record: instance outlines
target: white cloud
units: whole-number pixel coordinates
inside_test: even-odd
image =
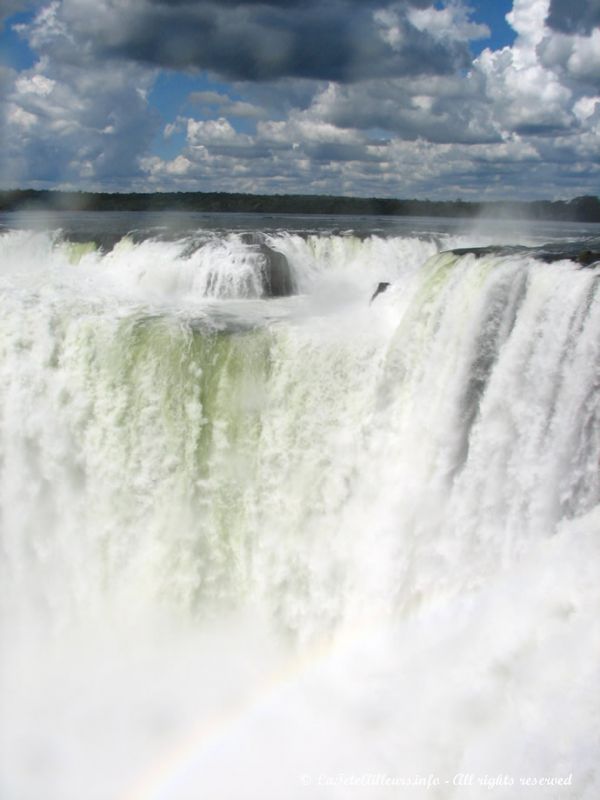
[[[582,121],[590,118],[594,113],[600,111],[600,98],[582,97],[574,104],[573,110],[576,116]]]
[[[514,0],[512,9],[507,15],[507,21],[519,36],[514,48],[517,60],[519,55],[526,57],[525,62],[535,58],[532,51],[543,38],[545,30],[545,20],[548,14],[549,6],[549,0]]]
[[[17,13],[26,11],[35,5],[39,5],[42,0],[2,0],[2,4],[0,8],[0,31],[2,30],[5,20]]]
[[[141,174],[138,159],[150,143],[156,120],[144,94],[152,84],[155,72],[131,63],[95,61],[78,44],[59,15],[59,4],[56,0],[40,10],[32,24],[18,26],[37,52],[38,60],[32,68],[13,75],[5,89],[7,110],[4,127],[4,144],[0,158],[0,174],[7,185],[118,185],[129,176]],[[61,52],[65,58],[56,57]]]
[[[8,109],[7,118],[9,123],[15,126],[17,130],[27,131],[33,128],[37,122],[37,117],[33,114],[14,104],[9,104]]]
[[[500,127],[507,132],[537,133],[541,134],[567,128],[572,124],[571,106],[573,98],[573,92],[562,83],[555,73],[529,58],[525,59],[516,57],[523,52],[522,48],[515,50],[505,49],[496,54],[485,50],[477,61],[477,68],[486,79],[485,91],[487,97],[493,104],[494,115]]]
[[[408,19],[414,27],[421,31],[427,31],[436,39],[440,40],[447,39],[452,39],[460,41],[468,41],[487,38],[491,35],[487,25],[474,23],[469,19],[467,9],[461,3],[455,2],[441,8],[431,7],[410,9],[407,15]]]
[[[257,119],[265,116],[265,110],[259,106],[252,103],[238,100],[234,100],[227,94],[207,90],[189,93],[188,101],[192,104],[200,107],[204,114],[209,114],[216,108],[220,115],[238,118]]]
[[[23,75],[18,78],[15,83],[15,90],[20,94],[25,95],[29,93],[43,97],[48,96],[56,86],[56,82],[41,74],[34,74],[32,75]]]
[[[541,63],[550,69],[554,70],[565,79],[589,84],[597,89],[600,89],[600,29],[596,28],[588,36],[570,35],[556,33],[544,39],[540,44],[539,52]]]
[[[159,120],[147,100],[157,72],[143,64],[170,60],[149,23],[163,14],[165,32],[180,31],[180,38],[163,37],[166,49],[191,42],[181,20],[194,21],[213,7],[207,0],[196,4],[143,0],[118,4],[103,0],[53,0],[41,9],[33,23],[20,27],[39,59],[31,70],[3,73],[7,99],[3,113],[4,160],[1,169],[5,182],[121,188],[201,189],[262,192],[303,191],[380,195],[444,197],[450,192],[466,196],[583,194],[597,191],[600,144],[600,30],[573,24],[561,1],[516,0],[508,19],[517,34],[514,44],[496,51],[488,49],[466,64],[467,41],[488,35],[486,27],[472,22],[467,7],[457,0],[439,8],[424,1],[364,3],[355,20],[369,20],[373,58],[380,57],[385,43],[385,69],[378,66],[326,81],[316,79],[336,71],[334,51],[316,65],[296,64],[289,53],[276,65],[272,82],[243,68],[243,54],[227,54],[227,65],[219,67],[217,49],[209,58],[218,75],[232,71],[241,79],[224,89],[191,92],[185,105],[160,125],[173,157],[163,159],[151,151]],[[292,1],[293,37],[317,23]],[[241,3],[239,13],[258,25],[257,3]],[[274,3],[260,5],[272,24],[285,24]],[[416,59],[427,51],[434,59],[426,75],[416,69]],[[348,19],[340,42],[350,42],[357,31]],[[231,3],[215,23],[234,25]],[[352,12],[347,0],[331,0],[336,9]],[[143,9],[148,15],[136,34],[135,23]],[[560,28],[549,26],[548,12],[556,15]],[[330,25],[333,5],[320,19]],[[304,78],[277,78],[289,72]],[[175,133],[186,133],[181,146]],[[363,50],[354,67],[367,57]],[[314,55],[310,47],[302,58]]]

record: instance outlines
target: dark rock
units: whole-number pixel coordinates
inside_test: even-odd
[[[66,240],[74,244],[84,244],[93,243],[95,247],[105,253],[109,252],[124,238],[125,234],[112,232],[70,232],[64,236]]]
[[[592,266],[600,260],[600,253],[585,249],[581,250],[577,243],[569,243],[567,244],[549,244],[539,247],[493,245],[485,247],[459,248],[450,251],[457,256],[471,255],[477,258],[489,255],[501,256],[519,255],[531,257],[548,264],[567,259],[585,267]]]
[[[290,267],[284,254],[274,250],[266,244],[262,243],[258,246],[265,260],[265,287],[267,296],[272,297],[283,297],[293,295],[296,290],[294,278]]]
[[[454,255],[459,256],[472,255],[476,258],[480,258],[489,255],[503,256],[527,252],[529,248],[519,246],[491,245],[490,246],[478,247],[455,248],[451,251]]]
[[[600,253],[587,250],[582,250],[578,255],[575,260],[580,264],[585,267],[590,266],[600,261]]]
[[[379,282],[377,287],[371,298],[370,303],[372,303],[376,297],[386,291],[391,284],[388,282]]]
[[[246,245],[260,245],[263,241],[263,236],[261,232],[257,231],[244,231],[239,234],[240,241]]]

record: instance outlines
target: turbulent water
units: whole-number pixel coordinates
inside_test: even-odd
[[[568,257],[582,249],[598,250],[598,228],[547,226],[528,231],[509,223],[469,230],[445,221],[78,214],[43,220],[35,215],[0,218],[0,711],[0,797],[4,800],[246,800],[378,798],[597,800],[600,792],[600,265],[583,267]],[[454,254],[452,249],[503,245],[485,252]],[[369,302],[379,281],[391,286]]]

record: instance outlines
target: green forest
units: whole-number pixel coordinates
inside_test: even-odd
[[[33,210],[96,211],[156,211],[226,212],[283,214],[413,216],[446,217],[500,217],[520,219],[600,222],[600,198],[593,196],[583,196],[563,201],[497,201],[471,202],[460,200],[442,201],[407,199],[373,198],[321,195],[262,195],[214,192],[138,193],[97,193],[26,189],[0,192],[0,211]]]

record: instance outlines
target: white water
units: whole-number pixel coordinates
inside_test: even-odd
[[[262,300],[264,261],[238,235],[204,234],[203,243],[123,240],[109,253],[70,244],[44,233],[13,231],[0,237],[0,472],[2,660],[1,664],[0,795],[4,800],[150,798],[258,800],[274,798],[567,798],[593,800],[599,796],[600,514],[600,301],[597,269],[579,270],[567,260],[547,265],[526,257],[435,255],[440,245],[468,245],[471,238],[369,237],[269,234],[268,245],[288,258],[299,295]],[[367,299],[380,279],[393,285],[370,306]],[[522,785],[541,778],[566,785]]]

